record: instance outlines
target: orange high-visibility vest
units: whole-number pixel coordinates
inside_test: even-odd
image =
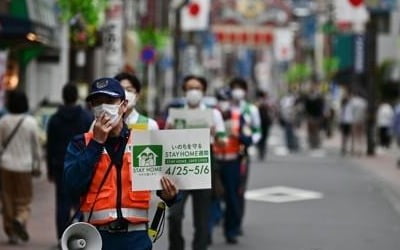
[[[86,221],[93,206],[93,211],[90,219],[90,223],[96,225],[100,225],[109,223],[117,219],[117,171],[115,166],[112,166],[104,183],[99,191],[99,187],[106,173],[111,160],[105,149],[95,167],[94,165],[95,171],[89,189],[86,195],[82,197],[82,201],[81,210]],[[133,172],[131,168],[132,160],[132,155],[131,151],[132,145],[132,133],[128,140],[123,157],[123,163],[121,171],[121,182],[122,186],[121,195],[121,210],[123,218],[132,223],[144,223],[149,221],[148,214],[149,202],[151,198],[151,191],[132,191],[132,178]],[[84,134],[86,146],[93,137],[93,132]]]
[[[228,132],[228,139],[226,143],[222,145],[218,144],[213,145],[213,150],[214,156],[216,159],[225,160],[232,160],[237,158],[241,150],[241,145],[239,140],[238,137],[240,133],[240,118],[241,114],[239,109],[235,109],[231,110],[231,116],[229,121],[230,123],[230,131],[226,131]]]

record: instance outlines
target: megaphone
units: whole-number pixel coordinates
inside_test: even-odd
[[[98,250],[102,248],[102,240],[100,234],[96,228],[92,225],[88,223],[82,222],[78,222],[72,224],[66,228],[61,238],[61,250]]]

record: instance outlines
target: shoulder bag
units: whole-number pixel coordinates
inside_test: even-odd
[[[15,135],[17,131],[21,125],[23,121],[25,118],[25,116],[21,118],[14,129],[12,131],[5,141],[2,144],[2,151],[0,153],[0,163],[2,158],[3,154],[11,141]]]

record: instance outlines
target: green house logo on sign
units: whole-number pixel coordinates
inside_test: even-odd
[[[138,145],[140,146],[135,146],[133,147],[133,151],[134,167],[148,167],[161,166],[162,164],[162,145]]]

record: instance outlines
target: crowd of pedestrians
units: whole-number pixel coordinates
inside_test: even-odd
[[[42,156],[46,157],[47,179],[55,184],[55,219],[58,247],[64,230],[75,220],[84,220],[96,226],[103,240],[103,249],[152,249],[152,244],[147,233],[149,203],[151,199],[151,191],[131,191],[130,166],[130,154],[124,149],[132,147],[132,132],[139,130],[158,130],[159,126],[154,120],[139,113],[136,108],[141,91],[141,82],[135,75],[128,73],[121,73],[112,78],[103,78],[95,80],[92,84],[84,106],[78,104],[78,90],[75,83],[67,83],[62,90],[63,103],[50,118],[46,128],[46,144],[42,153],[39,138],[40,130],[37,121],[29,114],[28,101],[24,93],[17,91],[10,91],[7,96],[7,114],[0,119],[1,163],[1,188],[3,224],[10,245],[29,241],[29,233],[27,229],[31,202],[33,198],[32,177],[39,174]],[[185,203],[190,195],[193,200],[195,234],[192,245],[193,249],[207,249],[212,242],[213,229],[220,219],[224,221],[224,235],[228,244],[237,244],[239,235],[243,233],[242,225],[245,212],[245,203],[244,194],[247,186],[250,160],[248,148],[253,145],[258,147],[261,159],[265,158],[267,147],[267,139],[273,119],[271,111],[273,106],[265,92],[258,92],[258,101],[254,104],[246,101],[249,87],[244,79],[234,78],[220,92],[224,94],[212,108],[203,102],[207,89],[207,80],[200,76],[191,75],[183,78],[182,87],[185,101],[180,108],[191,110],[212,110],[212,123],[210,127],[210,149],[212,161],[212,189],[178,191],[179,187],[166,177],[161,179],[162,190],[156,193],[168,206],[169,249],[184,249],[184,239],[182,233]],[[167,116],[164,129],[174,129],[176,125]],[[119,197],[116,202],[108,197]]]
[[[302,150],[298,130],[304,124],[309,150],[323,149],[323,138],[332,136],[336,123],[341,132],[341,154],[362,155],[366,149],[365,129],[367,116],[367,103],[362,93],[344,89],[338,110],[334,109],[330,95],[321,91],[320,83],[312,82],[307,89],[299,89],[292,85],[280,98],[273,99],[266,91],[251,92],[247,80],[238,77],[231,79],[224,87],[217,90],[215,95],[216,103],[212,106],[204,102],[208,87],[208,81],[202,76],[188,75],[181,82],[184,102],[174,108],[191,111],[208,111],[212,114],[211,123],[201,125],[202,128],[210,128],[210,144],[212,175],[212,189],[190,190],[179,190],[179,186],[166,177],[161,179],[162,190],[155,192],[168,206],[169,250],[184,250],[183,224],[185,207],[188,197],[192,198],[194,234],[191,249],[203,250],[213,243],[214,228],[222,222],[223,232],[227,244],[237,244],[243,232],[243,221],[246,209],[244,195],[247,188],[251,160],[249,148],[253,147],[258,151],[258,161],[264,161],[268,156],[268,138],[275,123],[281,127],[288,152],[295,153]],[[58,244],[63,233],[73,220],[81,219],[97,226],[103,241],[103,249],[152,249],[152,244],[147,233],[149,218],[148,212],[152,195],[152,191],[131,191],[132,182],[130,169],[131,157],[128,149],[132,147],[132,134],[139,130],[182,129],[192,128],[178,123],[168,115],[162,124],[140,113],[136,107],[141,95],[142,85],[138,77],[133,74],[123,72],[112,78],[101,78],[92,82],[85,108],[78,104],[78,90],[75,83],[67,83],[62,90],[63,103],[51,117],[47,126],[47,138],[45,151],[48,181],[55,183],[55,220]],[[26,226],[29,221],[30,207],[33,198],[32,189],[32,177],[40,174],[41,147],[39,140],[39,126],[29,113],[28,101],[24,93],[10,90],[6,99],[7,114],[0,119],[1,172],[0,176],[3,226],[10,245],[29,241],[29,233]],[[387,101],[382,101],[376,111],[376,137],[381,149],[389,148],[393,139],[400,144],[400,104],[396,106]],[[249,102],[254,93],[255,99]]]

